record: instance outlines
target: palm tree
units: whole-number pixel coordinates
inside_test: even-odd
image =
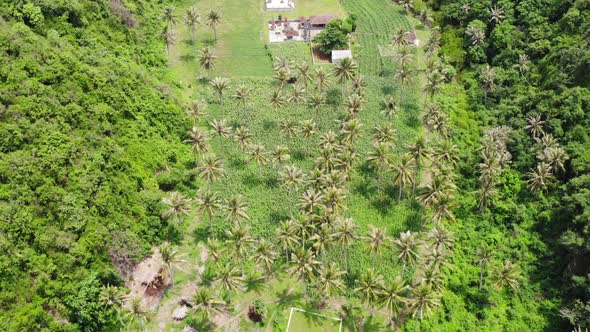
[[[483,30],[477,27],[473,26],[469,26],[465,31],[466,35],[470,38],[471,41],[471,45],[476,46],[483,44],[486,38],[485,33]]]
[[[162,214],[162,218],[167,218],[173,216],[180,225],[183,221],[183,216],[189,215],[190,209],[190,202],[192,201],[181,193],[177,192],[171,192],[168,196],[162,199],[162,202],[169,208]]]
[[[273,266],[275,261],[278,254],[274,249],[271,243],[265,239],[261,239],[255,249],[253,256],[253,258],[256,264],[264,269],[266,278],[273,273]]]
[[[397,71],[395,75],[398,80],[400,81],[401,89],[400,101],[400,105],[403,105],[403,98],[405,94],[406,89],[410,83],[413,79],[414,71],[409,68],[409,66],[401,66]]]
[[[204,47],[200,52],[198,60],[200,65],[203,69],[207,70],[209,80],[211,77],[211,71],[215,66],[215,61],[217,57],[209,47]]]
[[[496,288],[501,289],[508,287],[514,290],[517,290],[519,286],[520,272],[519,266],[513,263],[509,260],[505,260],[504,264],[498,269],[497,269],[495,274],[497,279],[495,284]]]
[[[217,263],[225,252],[227,250],[226,249],[223,243],[218,240],[214,238],[208,238],[207,241],[209,252],[210,257]]]
[[[218,266],[216,279],[219,284],[221,289],[225,291],[228,297],[228,303],[231,303],[231,293],[236,290],[242,288],[244,281],[242,274],[236,266],[230,262],[226,262],[225,264]]]
[[[175,45],[176,41],[176,35],[175,31],[169,28],[168,28],[163,31],[162,36],[165,42],[166,46],[167,54],[170,62],[170,52],[171,48]]]
[[[197,100],[193,100],[188,107],[188,111],[187,109],[188,114],[192,117],[193,121],[193,125],[195,128],[201,116],[207,115],[206,114],[207,104],[204,102]]]
[[[309,239],[313,243],[313,247],[317,255],[321,253],[321,263],[324,264],[325,260],[325,254],[331,245],[333,241],[334,235],[334,231],[332,227],[327,223],[323,223],[315,232]]]
[[[251,248],[255,241],[251,236],[249,227],[242,224],[235,224],[230,230],[226,231],[227,241],[228,247],[234,250],[235,257],[238,262],[240,262],[242,269],[242,276],[244,276],[244,264],[245,258],[249,253]]]
[[[524,75],[529,71],[530,67],[530,60],[527,54],[519,54],[518,62],[512,67],[516,68],[518,70],[521,76],[525,82],[530,85],[530,84]]]
[[[184,22],[189,28],[191,32],[193,44],[196,45],[196,25],[200,24],[200,15],[195,7],[189,7],[186,12],[185,14],[185,18]]]
[[[293,165],[294,166],[286,166],[280,174],[281,181],[285,187],[287,187],[288,192],[289,196],[289,208],[291,219],[293,216],[292,207],[294,204],[292,195],[294,191],[297,191],[299,187],[303,184],[304,180],[304,173],[300,169]]]
[[[367,83],[363,75],[357,75],[353,77],[352,82],[352,91],[362,97],[365,93],[365,88],[367,87]]]
[[[223,161],[213,155],[207,155],[203,160],[201,164],[196,169],[199,177],[205,180],[206,184],[206,188],[209,188],[211,182],[220,180],[221,178],[225,176],[225,170]]]
[[[551,171],[552,167],[544,162],[540,162],[536,167],[530,171],[527,175],[529,179],[527,180],[528,184],[528,187],[531,191],[536,192],[541,190],[545,190],[547,187],[547,183],[552,177]]]
[[[303,62],[297,66],[297,68],[299,72],[298,77],[298,81],[302,82],[305,87],[307,87],[308,82],[312,79],[311,74],[311,69],[308,62]]]
[[[212,127],[214,135],[215,134],[221,138],[221,145],[222,159],[224,156],[224,139],[228,138],[231,134],[231,126],[227,126],[225,118],[221,120],[213,120],[208,124]]]
[[[320,262],[316,260],[315,256],[310,248],[307,249],[301,248],[293,253],[291,262],[293,266],[290,270],[291,274],[297,275],[298,279],[303,282],[304,294],[307,294],[307,286],[308,282],[312,280],[316,271],[320,267]]]
[[[285,85],[286,85],[290,78],[290,73],[288,69],[284,67],[279,67],[275,70],[274,77],[278,82],[279,83],[279,87],[278,91],[282,93]]]
[[[221,311],[225,303],[222,299],[217,298],[213,293],[208,287],[199,287],[191,298],[191,305],[193,309],[197,312],[204,312],[208,318],[215,313]]]
[[[270,104],[275,110],[279,109],[285,106],[286,102],[286,100],[284,96],[283,97],[280,90],[274,90],[271,95]]]
[[[382,176],[386,169],[388,169],[390,162],[390,158],[389,145],[383,143],[373,144],[372,148],[367,157],[367,161],[374,166],[377,170],[377,177],[378,187],[381,188],[382,186]]]
[[[347,121],[343,122],[341,128],[341,132],[344,136],[344,138],[343,142],[354,146],[354,142],[355,138],[360,136],[361,134],[362,123],[358,120],[358,119],[354,118]]]
[[[408,32],[406,31],[402,28],[402,29],[397,30],[394,34],[391,41],[392,46],[397,47],[399,48],[407,42],[407,38]]]
[[[234,96],[237,100],[239,107],[240,105],[243,109],[244,116],[244,120],[246,123],[248,118],[247,113],[247,108],[249,99],[252,91],[248,86],[244,84],[240,84],[237,88]]]
[[[350,58],[346,58],[338,62],[334,67],[334,74],[342,85],[342,99],[344,96],[346,86],[346,82],[350,80],[355,76],[358,66]]]
[[[427,314],[435,308],[435,307],[440,305],[437,295],[430,287],[424,284],[422,284],[412,289],[411,295],[408,302],[412,315],[416,319],[416,329],[417,327],[418,321],[423,319],[425,313]]]
[[[164,242],[160,247],[160,254],[162,259],[163,267],[164,267],[163,272],[170,276],[171,286],[173,286],[174,282],[174,277],[173,272],[175,267],[179,264],[186,261],[180,258],[181,255],[178,250],[175,250],[169,242]]]
[[[208,25],[213,29],[215,41],[217,41],[217,27],[220,23],[222,17],[221,13],[218,12],[214,10],[212,10],[208,13],[207,18],[207,25]]]
[[[285,221],[280,223],[276,231],[276,237],[282,247],[285,251],[285,255],[287,264],[289,264],[289,250],[294,247],[299,242],[299,238],[297,234],[297,228],[295,224],[292,219]]]
[[[418,249],[420,242],[413,233],[408,231],[404,232],[401,232],[399,239],[394,239],[393,242],[397,248],[399,252],[398,258],[402,261],[402,276],[405,276],[405,271],[407,264],[414,264],[418,257]]]
[[[358,287],[354,291],[361,294],[362,299],[363,303],[367,304],[369,308],[369,313],[372,318],[373,314],[374,314],[373,309],[375,305],[379,300],[384,284],[383,276],[379,274],[372,268],[361,275],[358,281]]]
[[[387,118],[392,119],[395,115],[398,109],[396,100],[393,96],[389,95],[389,96],[383,99],[383,108],[382,112]]]
[[[346,194],[345,189],[331,186],[327,188],[324,193],[323,206],[329,215],[338,215],[341,210],[345,210],[346,206],[344,205],[344,201],[346,198]]]
[[[452,247],[453,243],[453,234],[447,229],[443,226],[433,227],[428,233],[426,238],[434,244],[434,249],[441,252]]]
[[[317,191],[313,187],[305,191],[301,197],[299,206],[305,211],[309,213],[314,213],[323,207],[323,201],[324,197],[322,193]]]
[[[348,247],[354,243],[358,237],[357,232],[357,226],[351,218],[338,218],[334,235],[335,241],[343,247],[344,254],[344,258],[345,270],[348,274]]]
[[[367,253],[371,254],[372,258],[372,267],[374,268],[375,264],[376,256],[381,253],[382,248],[386,246],[389,239],[386,235],[386,228],[379,228],[369,224],[369,228],[367,234],[363,239],[366,243],[367,246],[365,250]]]
[[[409,154],[404,154],[398,162],[389,167],[394,174],[394,181],[399,188],[398,203],[401,201],[402,193],[404,187],[409,184],[413,184],[415,182],[414,163],[413,165],[414,160],[412,158]]]
[[[495,86],[496,72],[495,68],[491,67],[487,64],[485,65],[487,66],[481,68],[480,73],[480,79],[482,83],[482,87],[484,91],[484,104],[487,104],[487,101],[488,93],[492,92],[495,90]]]
[[[532,114],[527,117],[527,120],[528,124],[523,128],[526,130],[534,137],[532,138],[536,138],[543,135],[544,133],[543,125],[545,124],[545,121],[541,119],[541,116],[537,114]]]
[[[356,116],[362,109],[363,105],[363,101],[361,97],[357,94],[352,94],[346,99],[345,103],[345,107],[348,114],[352,117]]]
[[[326,302],[328,298],[337,294],[338,293],[343,291],[345,287],[343,282],[341,278],[345,273],[339,269],[337,264],[331,263],[327,265],[323,265],[318,277],[317,286],[318,284],[318,290],[323,294],[324,298],[324,302]]]
[[[494,181],[484,181],[480,186],[477,191],[478,198],[478,207],[481,212],[491,204],[493,200],[498,194]]]
[[[302,135],[304,138],[310,140],[313,135],[317,133],[317,123],[312,120],[305,120],[301,122],[300,127],[300,131]],[[311,156],[311,142],[308,142],[308,144],[306,144],[306,152],[307,156]]]
[[[213,235],[213,219],[214,215],[218,212],[221,207],[221,199],[218,193],[207,190],[200,190],[197,196],[196,201],[196,205],[201,216],[206,212],[208,214],[209,224],[209,233]]]
[[[120,288],[115,286],[107,285],[101,287],[98,300],[101,305],[108,309],[113,308],[117,314],[117,316],[122,325],[124,324],[121,318],[121,310],[123,307],[126,297],[126,293]]]
[[[225,203],[224,209],[228,219],[234,223],[239,223],[242,221],[246,221],[250,219],[250,217],[247,212],[248,210],[248,205],[243,196],[238,194],[239,195],[233,195],[228,198]]]
[[[407,146],[408,152],[412,157],[414,161],[415,169],[415,174],[417,174],[422,167],[423,161],[430,158],[430,152],[427,146],[426,140],[424,136],[419,136],[416,141],[416,142]],[[413,195],[415,193],[416,185],[418,181],[414,181],[412,191]]]
[[[302,248],[305,248],[306,241],[310,239],[315,233],[316,229],[316,220],[318,216],[314,214],[304,214],[297,219],[296,218],[294,222],[298,232],[298,236],[300,237]]]
[[[434,70],[427,75],[427,81],[423,90],[425,93],[425,99],[424,97],[425,104],[427,99],[426,97],[429,96],[432,101],[434,95],[438,93],[442,90],[442,85],[445,79],[444,75],[437,70]]]
[[[491,22],[495,25],[501,23],[504,18],[505,18],[504,11],[503,9],[496,6],[495,6],[491,8],[490,9],[490,15],[491,13],[490,22]]]
[[[373,141],[379,144],[387,144],[391,145],[393,142],[395,138],[396,131],[395,130],[389,122],[387,122],[382,125],[379,125],[374,128],[373,133]]]
[[[551,168],[553,170],[557,172],[561,172],[565,171],[565,167],[564,162],[569,158],[566,153],[564,149],[560,146],[556,146],[554,147],[549,147],[543,150],[541,156],[541,160],[547,162]]]
[[[299,104],[305,101],[305,86],[300,84],[297,84],[293,86],[293,90],[291,95],[287,98],[287,101],[295,104]]]
[[[250,131],[247,127],[242,126],[237,128],[236,129],[234,135],[235,138],[239,144],[242,151],[246,150],[246,149],[251,143],[251,141],[252,135]]]
[[[261,172],[262,166],[266,165],[268,161],[267,153],[264,146],[260,144],[251,144],[248,148],[248,153],[250,157],[250,160],[254,160],[258,167],[258,176],[261,177]]]
[[[127,320],[132,324],[136,319],[139,323],[141,331],[145,331],[145,324],[149,318],[149,312],[142,302],[141,298],[137,297],[133,297],[129,302],[127,309]]]
[[[394,317],[399,317],[402,312],[407,301],[406,297],[404,295],[409,288],[404,282],[403,278],[398,276],[391,281],[385,282],[378,296],[378,305],[387,311],[389,324],[393,327],[395,326]]]
[[[476,258],[475,262],[479,267],[480,270],[479,287],[478,289],[481,290],[483,285],[484,277],[484,272],[494,256],[494,252],[491,248],[486,245],[478,247],[476,254]]]
[[[223,98],[225,91],[229,88],[230,82],[227,78],[215,77],[210,83],[216,93],[217,93],[222,113],[222,118],[225,118],[223,104]]]
[[[286,146],[282,145],[277,145],[271,153],[272,161],[273,166],[278,166],[287,161],[290,159],[289,149]]]
[[[293,138],[297,133],[297,124],[295,121],[289,120],[283,120],[279,123],[280,132],[284,135],[289,139]]]
[[[326,90],[329,88],[330,83],[329,76],[329,72],[325,71],[322,67],[317,67],[315,70],[316,76],[315,80],[317,84],[317,89],[320,94],[321,94]]]
[[[433,216],[433,221],[435,224],[439,224],[445,219],[450,220],[448,221],[453,222],[456,220],[452,211],[454,207],[454,203],[452,195],[445,192],[435,197],[433,204],[434,211]]]
[[[174,26],[178,21],[176,16],[174,12],[176,7],[172,6],[170,7],[165,7],[162,12],[162,17],[166,22],[168,30],[172,30],[170,28]]]
[[[312,95],[309,99],[308,103],[309,107],[313,109],[315,114],[315,121],[318,121],[318,117],[319,111],[324,104],[325,103],[325,99],[323,94],[321,93],[317,93]]]

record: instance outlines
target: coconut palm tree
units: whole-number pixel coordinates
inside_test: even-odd
[[[452,211],[455,205],[453,199],[452,195],[444,192],[436,197],[433,203],[434,214],[433,212],[433,221],[435,224],[439,224],[445,219],[451,222],[455,221],[454,215]]]
[[[251,141],[252,135],[250,131],[247,127],[242,126],[237,128],[236,129],[234,135],[234,136],[243,152],[244,151],[245,151],[248,146],[251,145]]]
[[[207,240],[207,244],[209,251],[209,255],[214,261],[214,262],[218,263],[220,259],[225,252],[226,248],[223,243],[218,240],[214,238],[208,238]]]
[[[315,80],[317,85],[316,90],[321,94],[329,88],[330,84],[330,79],[329,72],[325,71],[322,67],[317,67],[315,70]]]
[[[491,248],[486,245],[478,247],[476,254],[475,264],[477,264],[480,270],[479,287],[478,289],[481,290],[483,285],[484,277],[484,271],[486,271],[488,265],[494,257],[494,252]]]
[[[416,329],[417,327],[418,321],[423,319],[425,314],[427,314],[440,304],[437,294],[428,286],[424,284],[422,284],[412,289],[412,291],[409,300],[408,299],[409,308],[412,313],[412,317],[416,319]]]
[[[193,100],[188,107],[187,113],[190,115],[193,120],[193,126],[196,127],[198,122],[202,116],[206,115],[207,105],[205,102],[197,100]]]
[[[435,293],[441,293],[444,288],[444,281],[442,277],[440,266],[445,262],[442,258],[436,262],[424,265],[416,272],[415,279],[415,286],[422,285],[427,286],[432,289]],[[447,255],[437,256],[438,257],[444,257],[445,260]]]
[[[346,194],[345,189],[337,187],[331,186],[326,189],[324,193],[323,206],[326,211],[329,215],[337,216],[341,211],[346,209],[344,202],[346,198]]]
[[[208,124],[210,125],[212,129],[214,134],[221,138],[221,146],[222,160],[224,157],[224,151],[225,153],[224,144],[224,140],[229,137],[230,137],[232,130],[231,126],[228,126],[225,119],[221,119],[223,120],[213,120]]]
[[[175,31],[169,28],[168,28],[164,30],[162,34],[162,38],[164,39],[166,45],[166,49],[169,60],[170,61],[171,61],[170,57],[170,53],[171,49],[176,43],[176,35]]]
[[[297,124],[295,121],[289,120],[283,120],[279,123],[279,127],[281,134],[285,135],[288,139],[291,139],[296,136],[297,132]]]
[[[282,67],[277,67],[279,68],[275,69],[274,75],[274,79],[279,83],[279,87],[278,91],[282,93],[285,86],[288,82],[290,78],[290,73],[288,68]]]
[[[496,270],[496,277],[495,288],[502,289],[508,287],[516,291],[519,288],[520,270],[519,266],[513,263],[509,260],[505,260],[504,264]]]
[[[190,211],[190,206],[191,200],[181,193],[177,192],[171,192],[168,196],[162,199],[162,202],[169,208],[162,213],[162,218],[167,218],[173,216],[179,224],[182,224],[184,216],[188,215]]]
[[[226,231],[226,234],[228,247],[233,249],[236,260],[241,263],[242,276],[244,276],[244,267],[245,257],[248,256],[251,249],[255,241],[251,236],[249,227],[239,223],[234,225],[231,229]]]
[[[141,298],[137,297],[133,297],[129,302],[127,309],[126,317],[130,324],[133,324],[136,320],[139,323],[141,331],[145,331],[145,325],[150,317],[149,312],[142,302]]]
[[[357,226],[351,218],[338,218],[337,221],[335,231],[333,235],[336,242],[342,246],[344,254],[344,260],[345,270],[348,274],[348,247],[352,245],[358,238],[357,231]]]
[[[358,119],[354,118],[349,120],[342,123],[340,132],[344,135],[343,142],[352,146],[354,143],[355,138],[360,136],[362,131],[362,123]]]
[[[425,94],[424,102],[426,103],[427,99],[426,97],[429,96],[432,101],[434,95],[438,93],[442,90],[442,84],[444,83],[445,77],[442,73],[436,70],[430,72],[427,76],[427,81],[424,87],[423,91]]]
[[[278,166],[287,161],[290,159],[289,149],[286,146],[282,145],[277,145],[271,153],[271,161],[273,165],[273,167]]]
[[[317,219],[319,218],[317,214],[305,214],[294,220],[295,226],[297,228],[298,234],[301,240],[302,247],[305,248],[306,243],[315,233],[316,229]]]
[[[346,99],[345,104],[346,112],[348,113],[350,117],[354,117],[362,110],[363,106],[363,99],[357,94],[352,94]]]
[[[361,274],[361,275],[358,281],[358,287],[354,291],[361,294],[362,302],[366,304],[369,309],[369,313],[371,317],[374,315],[374,306],[378,303],[384,284],[383,276],[378,273],[372,268]]]
[[[565,167],[564,162],[569,158],[566,153],[564,149],[560,146],[554,146],[556,147],[551,147],[544,149],[540,157],[540,159],[549,164],[552,170],[556,172],[561,172],[565,171]]]
[[[407,301],[405,294],[409,288],[401,277],[397,275],[393,280],[385,282],[378,296],[377,303],[379,306],[387,311],[389,324],[392,328],[395,327],[395,323],[394,319],[400,316],[403,311]]]
[[[127,295],[123,289],[115,286],[107,285],[101,287],[98,300],[99,300],[99,303],[107,309],[114,309],[121,324],[124,325],[121,315],[121,311],[125,302]]]
[[[292,266],[290,270],[290,273],[297,276],[300,281],[303,282],[304,294],[307,295],[307,288],[308,282],[312,280],[314,276],[320,265],[320,262],[316,260],[316,258],[314,254],[310,248],[307,249],[301,248],[300,249],[292,253],[292,258],[291,262]]]
[[[258,170],[258,176],[261,177],[261,170],[264,165],[268,162],[268,158],[266,150],[264,146],[260,144],[251,144],[248,148],[248,153],[251,161],[253,161],[257,164]]]
[[[367,235],[363,239],[366,244],[365,251],[372,256],[372,266],[374,269],[376,257],[381,253],[382,249],[386,246],[389,239],[386,235],[386,228],[378,228],[373,225],[369,225]]]
[[[397,108],[397,103],[394,97],[390,95],[383,99],[383,107],[382,112],[387,118],[392,119],[395,115],[397,112],[398,106]]]
[[[527,172],[528,179],[527,181],[529,189],[534,192],[545,190],[547,186],[548,181],[552,178],[551,170],[552,170],[551,166],[544,162],[540,162],[537,166],[528,173]]]
[[[346,86],[347,81],[351,80],[355,76],[358,66],[349,58],[343,59],[334,66],[334,75],[342,86],[342,99],[344,97]]]
[[[376,126],[373,131],[373,141],[379,144],[387,144],[391,145],[394,141],[396,132],[392,125],[388,122],[385,122],[384,124]]]
[[[303,83],[304,86],[307,87],[308,82],[312,79],[311,74],[311,69],[308,62],[303,62],[297,66],[298,72],[298,81]]]
[[[342,276],[346,273],[339,269],[337,263],[331,263],[329,264],[323,264],[318,276],[317,281],[318,291],[323,294],[323,299],[325,303],[330,297],[331,297],[341,292],[346,288],[342,280]]]
[[[213,30],[214,34],[215,42],[217,41],[217,28],[219,25],[221,21],[222,17],[221,13],[218,12],[214,10],[212,10],[208,13],[207,18],[207,25],[211,27]]]
[[[167,29],[170,30],[178,21],[178,20],[174,12],[176,8],[173,6],[169,6],[171,7],[165,7],[162,12],[162,19],[164,19],[167,25]]]
[[[274,263],[278,255],[273,246],[270,242],[265,239],[260,239],[256,247],[253,254],[253,258],[255,262],[258,266],[263,268],[265,272],[265,278],[267,279],[273,273],[273,269]]]
[[[406,31],[402,28],[401,28],[395,32],[392,38],[391,42],[392,46],[399,48],[400,47],[405,44],[406,44],[407,40],[408,32]]]
[[[403,105],[403,98],[405,94],[406,89],[412,81],[414,77],[413,75],[415,75],[413,70],[408,65],[406,66],[400,66],[400,67],[396,72],[395,76],[400,82],[401,90],[400,101],[400,105]]]
[[[314,213],[323,207],[323,201],[324,197],[322,193],[317,191],[313,188],[308,189],[302,194],[299,205],[303,210],[309,213]]]
[[[295,104],[299,104],[305,101],[305,86],[300,84],[296,84],[293,86],[293,90],[291,94],[287,99],[288,102]]]
[[[277,62],[273,64],[273,68],[275,71],[280,69],[284,69],[288,71],[286,72],[290,72],[292,63],[289,60],[286,56],[282,55],[278,57],[278,61]]]
[[[398,204],[401,200],[403,189],[406,185],[410,184],[414,185],[416,175],[414,171],[414,161],[410,154],[404,154],[399,160],[399,161],[390,166],[390,168],[394,175],[394,183],[398,186],[399,190],[398,199]]]
[[[291,219],[280,223],[276,231],[276,237],[279,242],[281,246],[285,251],[285,255],[287,264],[289,264],[289,250],[293,248],[298,244],[300,239],[297,234],[298,231],[293,219]]]
[[[201,51],[198,58],[199,64],[201,68],[207,70],[209,80],[210,78],[211,80],[211,71],[215,66],[216,55],[214,53],[210,48],[206,46]]]
[[[234,223],[239,223],[243,221],[246,221],[250,219],[250,217],[247,212],[248,210],[248,205],[243,196],[239,194],[233,195],[228,198],[225,203],[224,207],[225,213],[228,219]]]
[[[252,89],[248,87],[248,86],[244,84],[240,84],[236,89],[236,91],[234,97],[236,98],[238,105],[239,106],[243,108],[244,122],[247,122],[248,116],[247,112],[248,104],[251,95]]]
[[[491,204],[493,200],[498,194],[498,190],[496,189],[494,181],[483,181],[477,191],[478,201],[478,207],[481,212]]]
[[[486,66],[481,68],[480,73],[480,79],[482,84],[482,88],[484,91],[484,104],[488,104],[487,103],[488,94],[494,91],[496,86],[495,83],[496,76],[496,72],[495,68],[491,67],[486,63]]]
[[[545,121],[541,119],[541,116],[537,114],[530,114],[532,115],[527,116],[527,120],[528,124],[523,128],[526,130],[534,137],[532,138],[536,138],[543,135],[544,131],[543,127],[545,123]]]
[[[481,29],[477,27],[473,26],[469,26],[465,31],[466,35],[470,38],[471,44],[471,45],[475,46],[482,45],[484,42],[486,37],[485,33],[486,32]]]
[[[399,238],[393,240],[393,243],[396,247],[399,252],[398,258],[402,261],[402,276],[404,276],[406,267],[408,263],[414,265],[419,256],[418,251],[419,245],[420,247],[420,242],[416,235],[408,231],[405,232],[401,232]]]
[[[325,99],[323,94],[321,93],[318,93],[311,95],[308,101],[308,104],[310,108],[314,110],[315,115],[314,120],[318,122],[318,117],[319,111],[324,104],[325,103]]]
[[[382,189],[382,178],[383,174],[389,167],[391,158],[388,144],[379,143],[373,145],[372,148],[367,157],[367,161],[377,170],[377,177],[378,187]]]
[[[293,165],[291,166],[286,166],[280,174],[280,178],[283,185],[287,188],[289,196],[289,209],[291,218],[293,218],[293,214],[292,207],[294,205],[293,198],[293,192],[298,190],[303,184],[305,179],[304,174],[300,169]]]
[[[530,84],[526,78],[525,74],[530,70],[530,60],[527,54],[519,54],[518,62],[512,67],[516,68],[518,70],[522,78],[526,83],[530,85]]]
[[[367,83],[364,77],[364,76],[359,74],[359,75],[354,76],[352,80],[352,89],[353,93],[357,94],[362,97],[364,96],[366,87],[367,87]]]
[[[280,90],[274,90],[271,95],[270,104],[273,108],[273,109],[277,110],[285,106],[286,104],[286,100],[284,96],[282,95]]]
[[[435,250],[442,252],[452,247],[453,243],[453,234],[447,229],[443,225],[436,227],[432,228],[427,234],[427,240],[432,242]]]
[[[225,93],[225,91],[229,88],[230,82],[231,81],[226,78],[216,77],[212,80],[211,80],[210,84],[216,93],[217,93],[222,113],[222,118],[225,118],[224,108],[223,101],[223,97]]]
[[[196,169],[198,176],[206,182],[206,188],[210,188],[210,183],[214,181],[218,181],[225,176],[225,170],[223,161],[213,155],[207,155]]]
[[[199,287],[191,298],[191,303],[192,309],[198,312],[204,312],[209,319],[214,313],[221,311],[225,304],[223,300],[216,297],[211,290],[207,287]]]
[[[412,62],[414,57],[411,48],[407,45],[403,44],[398,50],[396,54],[396,56],[399,62],[399,66],[402,68],[406,68],[407,69]]]
[[[221,289],[225,291],[228,297],[228,304],[231,304],[232,299],[231,297],[231,293],[243,287],[244,280],[242,274],[235,264],[226,261],[223,265],[219,265],[217,269],[217,274],[216,279]]]
[[[495,6],[491,8],[490,9],[490,15],[491,13],[490,22],[491,22],[495,25],[500,24],[505,17],[504,10],[500,7]]]
[[[222,201],[218,193],[207,190],[200,190],[197,195],[196,200],[196,205],[201,216],[206,212],[208,214],[209,224],[209,233],[213,235],[213,218],[221,208]]]
[[[325,254],[328,250],[332,244],[334,240],[334,230],[332,226],[328,223],[324,223],[319,226],[321,227],[316,227],[315,231],[309,239],[313,244],[312,246],[317,254],[321,254],[321,263],[324,264],[325,260]]]
[[[195,7],[189,7],[186,11],[184,19],[184,22],[187,26],[191,32],[193,45],[196,45],[196,26],[201,23],[200,22],[200,15]]]
[[[303,137],[306,139],[310,140],[312,136],[316,134],[317,132],[317,123],[312,120],[305,120],[300,123],[300,131]],[[311,155],[311,142],[308,142],[308,144],[306,144],[306,152],[307,156]]]
[[[174,277],[173,273],[175,267],[178,267],[178,264],[186,262],[181,257],[180,251],[174,249],[169,242],[164,242],[160,247],[160,255],[162,259],[163,268],[163,272],[170,276],[171,286],[173,286],[174,282]]]

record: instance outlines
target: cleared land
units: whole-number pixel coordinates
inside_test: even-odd
[[[338,319],[331,318],[323,315],[302,311],[292,308],[291,311],[287,332],[297,332],[301,331],[312,332],[337,332],[341,331],[342,322]]]

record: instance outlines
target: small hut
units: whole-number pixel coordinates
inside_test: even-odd
[[[406,42],[410,45],[418,46],[419,44],[419,40],[415,32],[410,32],[406,34]]]

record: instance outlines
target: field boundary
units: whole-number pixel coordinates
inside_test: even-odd
[[[339,327],[339,332],[342,332],[342,319],[340,318],[332,317],[317,313],[306,311],[306,310],[294,307],[291,307],[291,308],[287,325],[286,330],[286,332],[289,332],[289,329],[292,317],[294,311],[296,311],[321,317],[329,319],[338,321],[340,322]]]

